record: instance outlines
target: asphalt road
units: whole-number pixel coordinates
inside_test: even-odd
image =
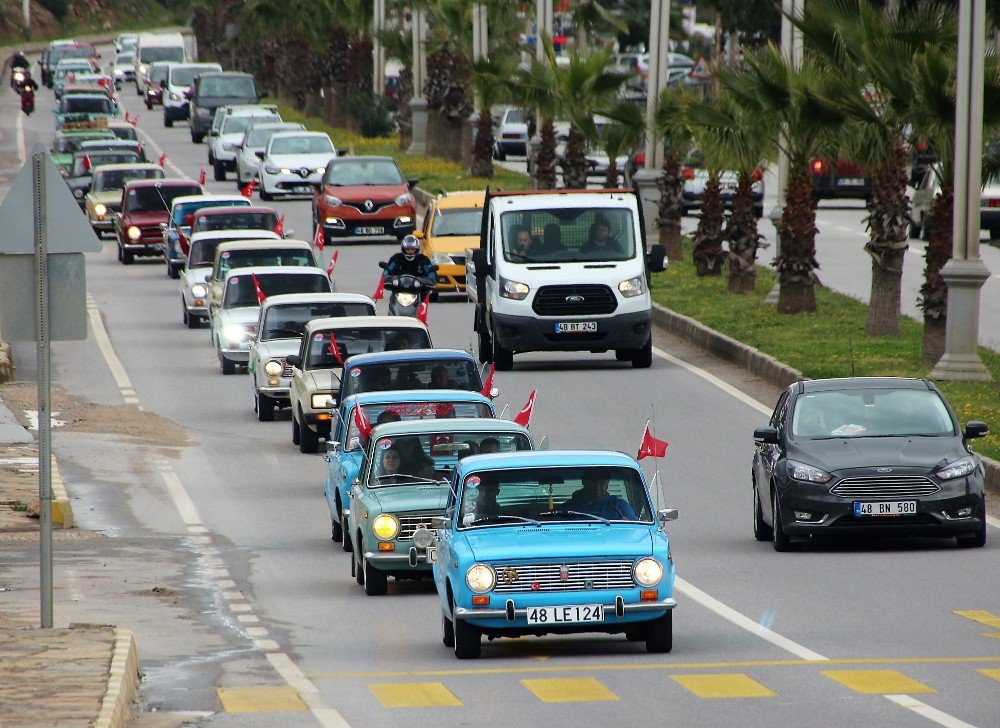
[[[647,417],[670,446],[662,466],[665,505],[681,510],[670,530],[679,576],[673,652],[655,657],[621,638],[597,636],[531,638],[487,643],[480,661],[459,663],[441,643],[439,606],[430,583],[392,583],[387,597],[367,598],[350,576],[348,557],[329,538],[329,516],[322,496],[323,456],[303,456],[291,445],[288,415],[268,424],[255,421],[247,377],[221,375],[206,329],[191,331],[182,326],[178,287],[157,261],[122,267],[110,241],[86,260],[94,328],[88,341],[55,344],[52,375],[64,390],[99,407],[121,407],[123,425],[116,436],[54,435],[81,529],[100,530],[112,538],[104,550],[62,544],[57,552],[57,623],[85,618],[135,628],[144,676],[142,725],[161,720],[225,726],[363,726],[417,720],[474,726],[575,726],[661,723],[686,726],[772,725],[996,726],[1000,709],[1000,600],[997,547],[961,551],[951,542],[931,540],[848,544],[783,555],[752,539],[749,470],[753,428],[766,422],[774,392],[721,371],[721,379],[687,361],[688,354],[660,336],[652,369],[637,371],[607,355],[537,354],[517,357],[514,372],[498,374],[499,403],[518,408],[533,388],[539,390],[532,430],[558,447],[596,447],[635,452]],[[195,177],[206,164],[206,146],[192,144],[185,124],[167,130],[126,85],[121,99],[139,120],[152,159],[165,150],[170,172]],[[338,290],[371,293],[390,245],[343,245],[336,274]],[[471,307],[459,299],[430,307],[430,326],[437,345],[467,348],[472,340]],[[192,444],[135,444],[137,420],[125,417],[133,395],[144,411],[180,424]],[[52,140],[51,92],[41,92],[36,115],[22,121],[26,147]],[[850,230],[836,246],[845,262],[861,249],[857,210],[820,212]],[[309,237],[309,203],[301,200],[275,203],[299,237]],[[157,583],[171,599],[138,607],[123,579],[140,592]],[[15,346],[19,380],[34,379],[32,347]],[[20,116],[10,115],[12,93],[4,89],[0,127],[6,137]],[[826,277],[837,270],[824,238],[820,255]],[[31,552],[10,550],[6,562],[30,562]],[[209,183],[211,191],[235,191],[235,182]]]

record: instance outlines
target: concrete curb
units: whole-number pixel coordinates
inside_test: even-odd
[[[984,465],[985,475],[985,486],[990,495],[994,497],[1000,498],[1000,462],[980,455],[980,457]]]
[[[75,528],[75,523],[71,504],[54,454],[51,459],[52,512],[53,523],[61,524],[64,529]]]
[[[129,630],[115,627],[115,645],[110,666],[110,674],[107,691],[102,701],[100,710],[92,728],[123,728],[131,723],[132,704],[136,695],[140,679],[136,646],[133,633]]]

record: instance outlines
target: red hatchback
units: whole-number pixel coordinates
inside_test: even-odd
[[[327,166],[320,189],[314,194],[312,207],[313,229],[322,226],[325,240],[329,242],[337,238],[357,237],[366,238],[393,238],[399,240],[414,231],[416,223],[415,201],[411,190],[419,180],[406,180],[392,157],[373,157],[334,158]]]
[[[161,255],[163,235],[161,225],[167,222],[171,205],[174,198],[182,196],[203,194],[202,187],[192,180],[170,179],[132,181],[123,188],[122,211],[115,224],[117,240],[118,260],[125,264],[133,263],[135,255],[146,256]]]

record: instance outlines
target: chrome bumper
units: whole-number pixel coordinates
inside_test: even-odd
[[[507,599],[507,609],[470,609],[462,607],[455,607],[453,618],[459,620],[504,619],[512,623],[519,617],[526,617],[530,608],[516,608],[512,599]],[[674,598],[667,598],[653,602],[642,602],[625,604],[622,598],[618,596],[613,610],[606,610],[606,614],[613,613],[615,617],[620,618],[629,613],[638,613],[671,610],[677,606]]]

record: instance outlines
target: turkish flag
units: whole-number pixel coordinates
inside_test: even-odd
[[[206,171],[204,168],[201,168],[199,174],[199,185],[204,186],[207,178]]]
[[[130,123],[130,115],[128,111],[127,110],[124,116],[124,120],[126,123]]]
[[[252,273],[252,278],[258,303],[259,304],[263,304],[266,299],[266,296],[262,290],[260,286],[259,281],[255,273]]]
[[[280,236],[283,236],[284,232],[284,224],[285,216],[283,213],[278,220],[274,229],[274,232]]]
[[[517,424],[527,428],[530,424],[530,420],[532,415],[536,397],[536,390],[532,390],[527,401],[513,421]]]
[[[83,166],[85,171],[89,172],[92,168],[92,164],[89,155],[85,155],[83,162]]]
[[[184,254],[187,255],[189,252],[189,242],[183,231],[178,229],[178,244]]]
[[[159,157],[158,162],[159,166],[164,167],[167,159],[167,155],[164,151]]]
[[[416,316],[417,320],[426,325],[427,324],[430,298],[430,294],[427,294],[419,306],[416,312]]]
[[[354,414],[354,423],[358,430],[360,436],[366,441],[371,437],[372,426],[363,413],[361,405],[355,407]]]
[[[330,330],[330,341],[327,348],[329,352],[334,356],[335,360],[341,367],[345,364],[342,356],[339,351],[334,331]]]
[[[637,461],[649,456],[658,458],[664,457],[668,446],[667,442],[653,437],[650,431],[648,421],[646,426],[637,456]]]
[[[332,255],[326,270],[328,277],[332,280],[335,268],[338,260],[339,254],[339,250],[335,250]]]
[[[240,191],[243,197],[250,199],[252,198],[256,185],[256,180],[252,180],[246,184]]]
[[[317,226],[317,227],[313,242],[316,249],[320,251],[324,250],[325,245],[324,240],[324,234],[322,226]]]
[[[384,299],[384,293],[385,289],[384,284],[384,277],[380,277],[376,290],[371,299],[378,301]]]
[[[140,116],[141,115],[137,114],[132,118],[129,123],[135,127],[138,123]]]
[[[487,397],[491,396],[491,391],[493,387],[493,383],[495,371],[495,365],[492,361],[490,364],[490,369],[483,387],[481,391],[482,396]]]

